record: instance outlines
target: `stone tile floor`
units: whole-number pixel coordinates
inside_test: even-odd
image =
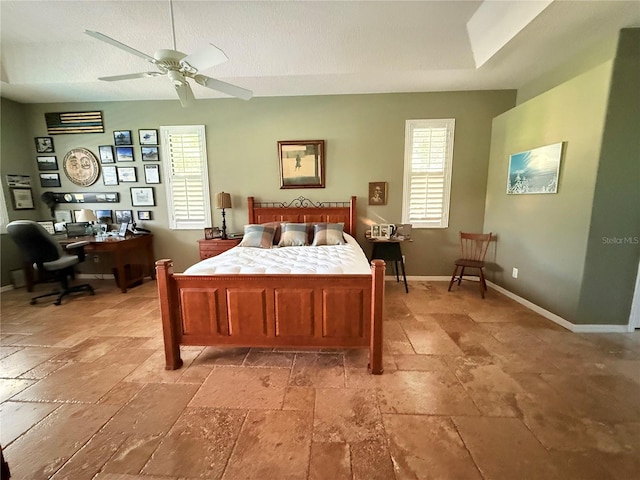
[[[411,282],[409,295],[396,282],[387,283],[384,375],[367,375],[367,351],[271,351],[260,349],[183,348],[184,367],[175,371],[164,371],[161,330],[155,283],[150,280],[122,295],[111,281],[94,281],[96,296],[76,296],[57,307],[46,301],[31,307],[24,289],[1,294],[0,355],[0,442],[15,479],[131,480],[136,479],[382,479],[535,479],[626,480],[640,478],[640,332],[625,334],[573,334],[490,289],[484,301],[471,283],[448,293],[444,282]]]

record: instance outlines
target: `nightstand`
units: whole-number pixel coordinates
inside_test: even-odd
[[[242,238],[236,238],[232,239],[202,239],[198,241],[199,245],[200,260],[216,256],[238,245],[242,240]]]

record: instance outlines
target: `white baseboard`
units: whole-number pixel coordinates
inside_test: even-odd
[[[487,281],[487,285],[499,292],[521,304],[559,325],[575,333],[626,333],[630,331],[627,325],[588,324],[574,324],[555,314],[519,296],[492,282]]]
[[[627,333],[635,330],[632,326],[626,325],[588,324],[574,324],[555,314],[521,297],[506,289],[487,280],[486,282],[488,286],[523,305],[535,312],[572,332],[579,333]],[[451,276],[408,276],[406,280],[419,281],[450,281]],[[465,281],[479,281],[472,277],[468,279],[465,276]],[[386,276],[386,280],[395,280],[395,276]]]
[[[10,285],[7,285],[0,287],[0,293],[3,292],[9,291],[14,289],[14,286],[12,284],[8,284]]]

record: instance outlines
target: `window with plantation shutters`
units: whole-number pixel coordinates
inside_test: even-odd
[[[160,127],[165,183],[167,192],[169,223],[171,229],[200,229],[211,226],[211,214],[205,134],[205,128],[201,125],[191,125],[189,126],[168,126]]]
[[[448,228],[449,204],[455,119],[432,119],[430,120],[407,120],[406,125],[403,201],[402,222],[412,224],[414,228]]]

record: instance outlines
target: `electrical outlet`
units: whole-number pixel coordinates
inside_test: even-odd
[[[101,258],[97,255],[94,255],[93,258],[93,262],[95,263],[99,263],[100,259]]]
[[[518,268],[515,268],[515,266],[512,270],[512,277],[516,279],[518,278]]]

